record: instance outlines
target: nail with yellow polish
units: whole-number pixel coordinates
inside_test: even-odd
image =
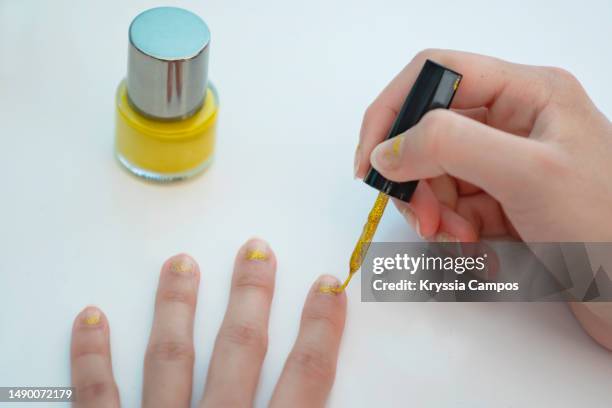
[[[186,256],[179,256],[171,261],[170,266],[170,270],[175,273],[180,274],[189,274],[193,273],[195,266],[193,260]]]
[[[336,278],[329,276],[325,276],[320,278],[318,282],[318,292],[324,294],[329,294],[336,295],[342,292],[340,289],[340,282]]]
[[[387,141],[382,143],[375,148],[371,157],[373,166],[376,168],[388,168],[397,166],[399,164],[401,153],[401,146],[404,139],[404,135],[399,135]]]
[[[268,246],[264,242],[257,240],[250,242],[249,247],[246,252],[246,259],[248,260],[265,261],[269,259],[269,253]]]
[[[83,319],[82,319],[85,324],[89,326],[93,326],[99,324],[99,323],[101,319],[101,314],[99,310],[95,308],[87,308],[84,313],[83,315]]]

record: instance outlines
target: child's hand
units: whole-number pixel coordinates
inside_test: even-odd
[[[445,50],[430,50],[419,53],[366,110],[356,156],[355,175],[363,178],[371,164],[384,176],[393,181],[421,180],[410,204],[396,201],[396,205],[421,236],[429,239],[474,241],[482,237],[511,236],[527,241],[612,241],[612,124],[594,105],[578,81],[571,74],[559,69],[515,64],[485,56]],[[452,105],[455,111],[437,110],[427,113],[418,124],[403,134],[400,148],[393,149],[392,141],[383,142],[407,94],[426,59],[430,59],[464,75]]]
[[[363,122],[355,162],[355,176],[364,177],[371,163],[384,177],[396,181],[421,180],[409,205],[396,200],[395,204],[422,237],[437,240],[475,241],[482,237],[512,236],[528,242],[597,241],[612,242],[612,124],[594,105],[578,81],[570,74],[560,69],[515,64],[489,57],[455,51],[427,50],[417,55],[367,109]],[[454,111],[437,110],[427,113],[418,124],[403,134],[399,150],[388,141],[383,141],[426,58],[431,59],[464,75],[453,104]],[[612,302],[571,303],[570,307],[587,332],[602,345],[612,350]]]
[[[268,319],[273,292],[276,261],[274,254],[265,242],[251,239],[240,250],[236,259],[228,307],[211,358],[202,407],[251,406],[255,395],[262,364],[267,348]],[[162,267],[155,305],[155,315],[148,347],[145,355],[142,406],[147,407],[189,407],[192,396],[192,374],[195,355],[193,340],[193,327],[200,273],[197,263],[187,255],[177,255],[166,262]],[[300,330],[271,399],[271,406],[314,407],[323,406],[333,384],[339,345],[344,326],[346,309],[346,295],[342,293],[336,295],[320,293],[318,287],[338,284],[335,278],[324,276],[317,281],[308,294],[303,311]],[[119,393],[112,374],[109,335],[109,324],[103,313],[95,307],[88,307],[76,317],[73,329],[71,353],[72,367],[72,381],[76,394],[76,407],[119,407]]]

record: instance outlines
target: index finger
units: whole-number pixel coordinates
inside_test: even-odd
[[[367,109],[364,116],[360,133],[356,174],[358,178],[363,178],[370,167],[369,159],[372,149],[385,139],[403,103],[426,60],[430,59],[462,74],[462,82],[453,100],[453,108],[470,109],[484,107],[489,109],[488,123],[501,130],[525,134],[525,130],[533,125],[534,114],[541,110],[548,99],[549,92],[545,75],[534,67],[512,63],[495,58],[476,54],[449,50],[425,50],[416,55],[413,59],[387,86]],[[502,121],[512,114],[512,128],[508,128]],[[528,103],[513,103],[521,100]]]

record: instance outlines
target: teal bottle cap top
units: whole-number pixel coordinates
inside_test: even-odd
[[[160,59],[169,60],[188,59],[197,55],[210,43],[210,32],[205,22],[198,16],[191,12],[184,9],[173,7],[158,7],[143,12],[134,19],[129,30],[130,40],[135,47],[145,54]]]

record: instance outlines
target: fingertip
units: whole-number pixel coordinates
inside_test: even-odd
[[[427,239],[433,236],[439,228],[440,222],[440,205],[435,195],[426,180],[420,180],[409,204],[418,221],[418,229],[417,234],[423,239]]]
[[[238,252],[237,256],[238,260],[250,262],[268,262],[274,264],[276,263],[276,259],[275,254],[270,245],[267,241],[259,237],[251,237],[244,243]]]
[[[188,254],[184,253],[179,253],[167,259],[162,268],[162,273],[166,273],[179,276],[198,276],[200,271],[199,266],[197,262],[193,257]]]
[[[423,239],[421,231],[420,222],[416,213],[410,204],[395,198],[392,198],[393,203],[409,225],[412,227],[420,238]]]
[[[387,140],[375,146],[370,153],[369,157],[369,161],[372,167],[382,174],[384,177],[389,167],[383,163],[382,157],[385,156],[390,149],[391,144]]]
[[[305,315],[328,316],[339,328],[343,328],[346,311],[347,296],[345,290],[339,290],[341,287],[341,281],[334,276],[325,274],[318,277],[312,286],[304,308]]]
[[[360,153],[359,157],[360,161],[359,166],[359,170],[354,173],[357,178],[364,178],[369,169],[371,161],[371,153],[375,146],[384,141],[397,115],[396,110],[389,106],[387,101],[383,98],[378,97],[366,110],[364,114],[360,131],[359,140]]]
[[[361,144],[358,144],[355,150],[354,157],[354,166],[353,171],[355,180],[356,179],[360,179],[364,177],[362,167],[363,160],[362,159]]]
[[[94,406],[119,407],[119,399],[117,387],[113,377],[110,349],[110,335],[108,322],[106,316],[98,307],[90,305],[84,308],[75,318],[70,347],[70,361],[72,384],[76,401],[78,406]]]
[[[359,160],[359,164],[356,164],[354,178],[356,179],[363,180],[366,176],[372,167],[370,162],[369,157],[365,152],[363,148],[360,147],[360,150],[358,154],[358,159],[356,155],[356,161]]]
[[[325,295],[334,295],[338,296],[340,295],[344,295],[344,291],[337,290],[341,287],[341,281],[337,278],[331,275],[324,274],[318,277],[311,289],[313,293]]]
[[[341,280],[331,275],[325,274],[318,277],[311,287],[303,307],[302,316],[302,327],[307,327],[311,328],[315,326],[319,323],[323,324],[326,334],[320,333],[322,342],[325,337],[330,341],[335,341],[339,340],[343,333],[346,318],[347,304],[347,297],[344,290],[339,291],[333,290],[341,287]]]
[[[105,326],[106,318],[102,310],[97,307],[92,305],[88,305],[77,315],[74,321],[74,329],[83,328],[99,328]]]
[[[106,354],[108,348],[109,336],[109,327],[107,318],[100,308],[92,305],[88,305],[79,312],[75,318],[73,325],[71,343],[71,354],[72,360],[91,351],[101,354]]]

